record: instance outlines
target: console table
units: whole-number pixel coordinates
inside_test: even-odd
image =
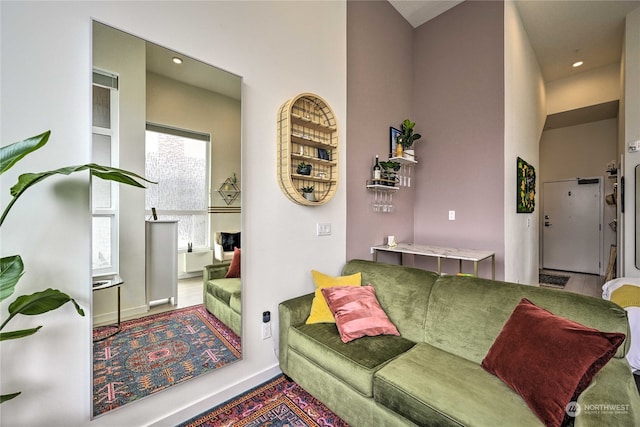
[[[409,254],[421,256],[437,257],[438,274],[441,274],[441,260],[442,258],[459,260],[459,272],[462,273],[462,261],[470,261],[474,263],[474,275],[478,277],[478,263],[486,259],[491,259],[492,267],[492,279],[495,279],[495,252],[483,250],[453,248],[441,247],[426,245],[418,245],[411,243],[399,243],[394,247],[390,247],[386,245],[372,246],[373,260],[377,262],[378,251],[399,253],[399,257],[400,265],[402,265],[402,254]]]
[[[120,290],[124,282],[120,276],[117,275],[109,279],[99,279],[93,283],[92,290],[94,292],[100,290],[107,289],[115,287],[117,288],[117,323],[114,325],[110,325],[102,326],[103,328],[112,327],[116,329],[113,332],[94,340],[94,342],[101,341],[107,338],[111,337],[120,332],[121,328],[121,299]]]

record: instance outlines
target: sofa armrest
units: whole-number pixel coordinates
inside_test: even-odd
[[[304,324],[310,313],[314,293],[313,293],[294,298],[280,303],[279,308],[279,358],[281,370],[286,374],[288,369],[287,360],[288,362],[288,336],[290,327]]]
[[[626,360],[613,358],[596,375],[591,384],[577,399],[580,406],[580,412],[575,419],[575,427],[597,427],[605,425],[611,427],[621,427],[635,425],[640,425],[640,396],[632,374],[631,369]]]
[[[215,279],[224,278],[227,273],[228,269],[230,265],[230,261],[222,263],[207,265],[203,267],[203,280],[205,283],[210,280]]]

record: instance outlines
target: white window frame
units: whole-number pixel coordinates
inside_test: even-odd
[[[212,170],[211,147],[211,134],[187,129],[178,128],[156,123],[146,122],[146,131],[176,135],[205,142],[206,170],[204,194],[204,198],[210,206],[210,193]],[[194,251],[211,249],[211,217],[208,213],[208,206],[201,210],[166,210],[156,207],[156,212],[158,216],[166,215],[170,216],[193,215],[204,215],[205,219],[205,227],[204,246],[193,246]],[[179,252],[187,252],[187,246],[178,246]],[[151,217],[152,213],[151,209],[145,209],[145,213],[147,217]]]
[[[110,128],[92,126],[92,135],[96,134],[101,135],[109,136],[111,143],[111,153],[110,164],[105,166],[119,167],[119,105],[118,74],[98,69],[94,69],[94,79],[93,86],[99,86],[110,90]],[[112,263],[109,267],[98,269],[92,269],[92,276],[95,278],[115,275],[119,273],[119,186],[114,181],[108,181],[110,186],[111,196],[111,208],[97,208],[92,205],[92,218],[97,217],[107,217],[112,219],[111,224],[111,255]],[[106,85],[96,83],[96,75],[105,78],[110,79],[113,83]],[[93,179],[101,179],[91,176],[90,181],[90,185],[92,189]]]

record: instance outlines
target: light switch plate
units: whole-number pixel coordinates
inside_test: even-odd
[[[317,236],[327,236],[331,235],[331,223],[318,223],[317,226]]]

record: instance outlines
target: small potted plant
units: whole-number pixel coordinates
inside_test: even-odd
[[[314,192],[314,186],[306,186],[301,188],[302,194],[303,192],[303,197],[309,201],[315,202],[316,200]]]
[[[405,119],[401,125],[401,133],[397,137],[397,146],[399,147],[398,152],[403,155],[398,155],[398,157],[404,157],[409,158],[413,160],[414,156],[414,151],[411,147],[415,141],[421,138],[421,134],[414,133],[415,122],[410,121],[409,119]]]
[[[397,173],[401,166],[401,164],[397,162],[393,161],[383,161],[379,163],[383,169],[382,174],[382,184],[390,186],[395,186],[398,180]]]
[[[307,176],[311,174],[312,165],[308,163],[302,162],[300,162],[297,167],[297,173],[301,175],[307,175]]]

